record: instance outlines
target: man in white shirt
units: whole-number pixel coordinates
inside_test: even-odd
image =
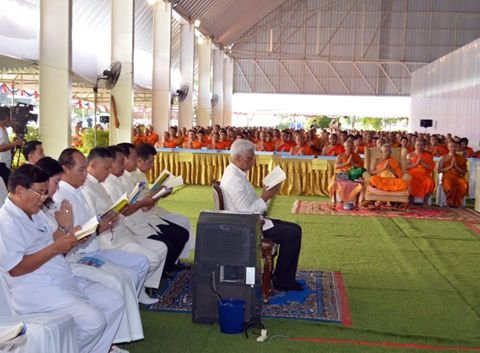
[[[187,258],[190,252],[194,247],[194,239],[191,233],[191,228],[189,220],[184,216],[177,214],[170,213],[160,207],[156,206],[149,209],[146,213],[150,223],[155,225],[160,232],[161,236],[158,240],[165,241],[169,249],[165,269],[167,272],[185,269],[188,266],[176,261],[180,258]],[[122,143],[117,145],[126,156],[125,161],[125,170],[121,178],[122,183],[131,190],[138,182],[148,183],[145,173],[153,167],[153,158],[156,153],[155,148],[147,144],[141,144],[136,147],[130,144]]]
[[[9,137],[6,128],[10,123],[10,109],[5,106],[1,106],[0,109],[0,176],[3,180],[6,186],[8,183],[8,178],[10,174],[11,165],[12,157],[12,149],[21,146],[23,142],[21,139],[16,139],[12,142],[9,141]]]
[[[100,234],[100,240],[103,248],[108,249],[117,249],[145,255],[149,259],[150,268],[144,287],[158,289],[167,253],[167,248],[165,244],[145,237],[135,236],[127,226],[123,215],[119,215],[118,223],[105,234]],[[110,197],[103,185],[103,183],[110,173],[112,164],[112,154],[107,148],[101,147],[96,147],[90,151],[88,158],[87,174],[87,178],[84,184],[81,188],[82,193],[91,209],[98,215],[104,214],[119,197],[114,199]],[[141,291],[140,296],[140,302],[144,304],[152,304],[159,300],[146,298],[147,295],[145,291]],[[148,235],[157,234],[150,227]]]
[[[149,260],[143,255],[112,249],[101,249],[101,245],[97,235],[93,234],[87,243],[76,246],[67,256],[67,260],[72,263],[90,259],[101,261],[101,265],[97,267],[95,272],[105,272],[116,277],[121,284],[123,282],[122,293],[126,302],[125,309],[125,316],[128,320],[122,320],[121,331],[128,334],[118,338],[115,342],[120,342],[121,337],[126,341],[144,338],[138,306],[138,296],[143,287],[149,268]],[[90,208],[80,189],[86,179],[87,173],[86,169],[87,165],[86,159],[81,152],[71,147],[61,152],[58,162],[63,166],[64,172],[59,183],[59,190],[53,195],[53,200],[59,205],[64,199],[70,202],[74,216],[73,225],[79,227],[95,216],[95,211]],[[100,235],[114,227],[117,216],[102,218],[96,232]],[[92,275],[84,272],[75,274],[83,277]],[[93,275],[89,279],[96,281],[98,277]]]
[[[48,192],[48,175],[34,165],[24,165],[11,174],[9,188],[10,194],[0,212],[0,267],[6,274],[6,279],[11,290],[14,310],[20,314],[55,312],[71,315],[76,326],[79,350],[82,353],[92,352],[105,353],[109,351],[123,315],[124,302],[120,294],[98,283],[82,280],[74,279],[69,265],[64,256],[78,244],[76,237],[59,229],[52,229],[46,215],[41,210]]]
[[[280,184],[270,189],[263,189],[261,196],[259,198],[254,189],[247,178],[246,173],[255,165],[255,145],[251,142],[247,140],[236,140],[231,147],[231,159],[230,163],[225,170],[220,184],[224,198],[225,209],[230,211],[245,212],[264,214],[267,210],[267,206],[266,202],[279,192]],[[301,227],[296,224],[275,219],[264,218],[263,233],[264,237],[272,240],[276,243],[280,244],[280,251],[277,262],[273,280],[274,287],[279,290],[303,290],[303,286],[295,280],[301,244],[301,240],[302,232]]]

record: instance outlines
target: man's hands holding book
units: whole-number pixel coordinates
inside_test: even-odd
[[[266,186],[264,187],[262,191],[261,198],[266,202],[270,199],[274,197],[280,190],[281,184],[278,184],[270,188]]]
[[[111,229],[116,225],[119,219],[119,214],[113,211],[109,211],[101,217],[99,222],[98,229],[97,229],[99,234]]]

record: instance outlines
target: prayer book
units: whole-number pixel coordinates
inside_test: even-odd
[[[134,204],[138,199],[141,193],[144,189],[146,185],[146,183],[144,182],[138,182],[130,194],[128,198],[128,203],[130,204]]]
[[[97,228],[99,223],[97,217],[95,216],[82,225],[80,230],[79,230],[74,234],[77,239],[79,240],[95,232]]]
[[[105,261],[102,260],[94,257],[86,256],[88,257],[84,257],[79,260],[78,263],[94,267],[98,268],[105,264]]]
[[[150,192],[151,194],[156,193],[158,192],[165,181],[172,175],[168,170],[164,169],[157,178],[152,185],[150,189]]]
[[[22,320],[21,322],[14,324],[4,326],[6,327],[1,327],[0,330],[0,343],[6,342],[21,335],[26,332],[26,325]]]
[[[154,195],[151,197],[156,201],[162,197],[163,197],[171,193],[172,192],[172,188],[168,187],[164,187],[166,188],[163,188]]]
[[[111,207],[102,214],[101,217],[103,217],[110,212],[114,211],[112,212],[120,213],[123,208],[128,204],[129,204],[129,199],[126,194],[127,193],[124,193],[113,203]]]
[[[268,190],[279,184],[285,180],[286,180],[286,175],[285,173],[280,166],[276,166],[262,181],[263,184],[267,189]]]

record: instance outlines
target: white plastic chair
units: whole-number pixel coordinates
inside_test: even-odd
[[[69,352],[74,353],[78,353],[78,344],[75,326],[72,316],[52,313],[44,314],[17,315],[13,309],[11,298],[11,294],[5,278],[6,274],[0,270],[0,330],[23,321],[26,325],[27,329],[25,335],[12,340],[0,344],[0,352],[13,352],[17,353],[38,352],[61,353]]]

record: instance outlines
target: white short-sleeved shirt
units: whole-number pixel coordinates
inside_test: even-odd
[[[4,205],[0,210],[0,267],[6,274],[6,280],[13,294],[14,310],[20,313],[27,313],[33,310],[48,309],[64,302],[70,302],[71,296],[82,298],[83,294],[76,284],[70,267],[63,255],[57,255],[32,272],[19,276],[12,277],[7,272],[16,267],[22,260],[24,256],[33,254],[45,248],[53,243],[53,234],[54,230],[48,220],[48,216],[41,211],[30,217],[20,208],[7,198]]]
[[[7,151],[0,152],[0,163],[5,163],[8,168],[10,168],[11,164],[12,155],[11,150],[5,150]],[[8,135],[8,133],[5,127],[0,127],[0,145],[2,145],[10,143]]]
[[[79,188],[75,188],[69,184],[63,181],[60,181],[58,191],[54,194],[53,199],[59,205],[63,200],[67,200],[71,203],[74,219],[74,226],[80,226],[84,224],[94,216],[96,215],[95,211],[90,208],[84,196]],[[100,250],[101,246],[97,236],[93,233],[86,243],[77,245],[71,252],[73,254],[81,254],[93,252]]]

